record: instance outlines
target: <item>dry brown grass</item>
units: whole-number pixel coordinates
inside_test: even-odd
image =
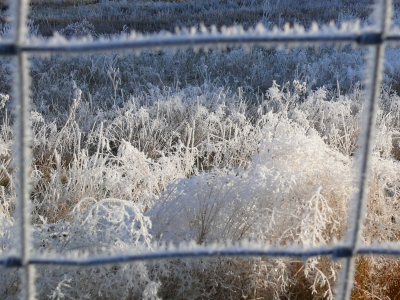
[[[364,299],[362,300],[383,299],[400,300],[400,261],[398,257],[366,256],[361,256],[357,258],[355,282],[352,294],[352,299]]]

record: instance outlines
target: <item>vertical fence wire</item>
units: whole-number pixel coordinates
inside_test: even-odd
[[[374,137],[378,102],[383,71],[383,64],[385,48],[385,38],[390,26],[392,5],[392,0],[381,0],[380,3],[376,3],[375,12],[375,20],[380,38],[380,43],[374,46],[370,46],[370,54],[368,58],[365,75],[367,101],[363,116],[360,121],[362,130],[359,139],[360,150],[358,153],[359,164],[356,169],[358,178],[356,194],[352,203],[350,203],[350,212],[348,215],[348,226],[351,230],[346,238],[350,244],[351,252],[351,256],[346,258],[343,266],[341,280],[339,284],[341,294],[338,299],[350,299],[352,290],[354,283],[356,257],[360,246],[362,232],[366,214],[366,210],[368,199],[368,187],[372,156],[372,150],[374,146]]]
[[[31,164],[30,158],[31,156],[30,147],[31,134],[29,120],[29,108],[30,104],[29,95],[29,83],[30,79],[28,74],[29,64],[27,53],[21,50],[27,38],[27,20],[29,0],[16,0],[9,4],[14,5],[13,9],[14,13],[14,20],[13,24],[14,42],[17,50],[17,54],[14,58],[15,65],[14,74],[14,82],[12,87],[15,100],[14,113],[16,117],[14,128],[15,128],[14,151],[15,149],[15,164],[17,171],[17,208],[16,217],[18,221],[19,235],[19,252],[21,264],[20,273],[21,280],[20,291],[20,299],[35,299],[35,287],[34,280],[35,266],[29,263],[31,246],[31,221],[29,191],[30,190],[29,175],[29,168]]]
[[[15,154],[15,164],[17,171],[17,198],[16,217],[18,221],[19,235],[19,261],[21,281],[20,292],[21,299],[34,299],[36,295],[34,282],[35,276],[35,264],[51,263],[60,265],[69,263],[79,265],[77,262],[60,259],[46,262],[45,260],[35,260],[30,258],[31,242],[31,232],[29,168],[31,164],[30,142],[31,132],[29,121],[29,93],[30,83],[28,53],[38,51],[39,48],[30,48],[26,42],[27,38],[27,19],[29,4],[29,0],[9,0],[14,19],[12,26],[14,37],[13,45],[6,45],[4,52],[8,51],[14,56],[15,68],[13,72],[14,80],[12,88],[14,97],[16,101],[14,112],[16,117],[14,146]],[[368,64],[370,73],[367,82],[367,101],[364,116],[364,121],[359,142],[361,147],[359,152],[358,185],[357,193],[354,198],[348,219],[348,227],[353,229],[347,235],[348,243],[343,254],[349,249],[350,253],[338,257],[345,257],[341,272],[338,299],[350,299],[354,280],[356,254],[364,251],[360,245],[368,198],[368,180],[373,148],[377,105],[380,89],[382,74],[386,35],[390,25],[392,0],[381,0],[376,9],[376,20],[378,24],[378,31],[369,36],[373,39],[364,41],[361,35],[360,42],[369,42],[374,45],[370,47],[371,53]],[[204,252],[204,256],[211,255],[291,255],[290,250],[275,253],[267,250],[251,252],[251,249],[233,250],[226,249],[226,253],[220,250],[213,252],[208,250]],[[129,261],[128,257],[107,258],[88,260],[86,265],[110,263],[106,259],[116,262]],[[188,251],[161,254],[158,258],[171,256],[182,257],[198,256],[202,252]],[[339,251],[327,249],[325,254],[323,250],[319,249],[300,252],[307,256],[338,254]],[[130,260],[151,259],[157,258],[157,253],[148,255],[131,257]],[[105,45],[91,45],[92,51],[113,46]],[[64,50],[79,51],[78,45],[73,45],[69,49],[67,44]],[[209,43],[217,43],[212,38]],[[376,253],[383,250],[375,249]],[[163,46],[162,41],[159,46]]]

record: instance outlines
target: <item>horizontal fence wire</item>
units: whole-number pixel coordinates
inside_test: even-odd
[[[390,22],[389,13],[392,5],[390,0],[382,0],[377,10],[381,13],[378,26],[363,28],[356,24],[338,29],[333,25],[321,27],[315,24],[307,31],[302,27],[268,30],[261,25],[246,31],[238,26],[224,27],[219,31],[213,26],[210,30],[201,25],[199,29],[184,29],[173,34],[165,33],[146,35],[135,33],[106,40],[67,40],[59,36],[47,39],[26,36],[27,12],[29,0],[17,0],[11,2],[15,19],[12,25],[15,37],[12,41],[0,39],[0,56],[14,57],[16,62],[13,90],[16,97],[16,123],[17,135],[14,148],[18,150],[15,158],[18,169],[17,207],[20,232],[20,250],[17,255],[11,255],[0,259],[4,268],[21,268],[21,299],[35,299],[34,265],[90,266],[159,259],[230,256],[300,257],[305,258],[317,256],[330,256],[334,259],[345,259],[342,275],[339,298],[348,300],[351,294],[355,257],[361,254],[400,256],[400,249],[394,245],[361,246],[360,239],[365,213],[368,177],[376,113],[376,106],[382,74],[383,57],[386,44],[393,45],[400,44],[400,31],[397,27],[389,32]],[[354,219],[349,218],[349,226],[355,229],[348,234],[349,241],[346,245],[309,249],[273,248],[263,245],[213,246],[207,247],[203,246],[181,247],[168,250],[162,249],[151,252],[115,254],[111,256],[95,256],[84,258],[48,258],[35,257],[29,253],[31,246],[29,237],[31,230],[28,172],[30,130],[28,125],[29,99],[29,76],[27,72],[29,55],[47,55],[53,53],[76,54],[114,51],[119,52],[153,50],[165,48],[181,49],[185,48],[204,49],[221,49],[232,46],[297,47],[319,46],[327,44],[349,44],[370,49],[372,54],[370,63],[371,71],[367,95],[370,107],[366,111],[365,123],[361,140],[359,182],[359,191],[355,196],[353,207]]]
[[[318,248],[306,250],[285,248],[281,249],[264,249],[261,247],[237,246],[231,247],[227,246],[223,247],[207,247],[201,246],[188,249],[184,247],[173,250],[164,250],[149,252],[132,254],[128,253],[117,254],[112,256],[106,256],[102,255],[86,258],[37,258],[33,258],[28,261],[29,264],[40,265],[88,266],[96,266],[106,264],[114,264],[148,260],[184,258],[219,257],[227,256],[244,257],[249,256],[272,257],[296,257],[304,259],[316,256],[330,256],[335,260],[351,257],[355,255],[389,255],[400,256],[400,248],[383,247],[378,246],[360,247],[354,255],[351,247],[340,247]],[[0,263],[6,268],[20,267],[23,265],[20,257],[10,256],[5,258],[0,259]]]
[[[382,44],[384,41],[393,45],[400,44],[400,34],[396,33],[391,33],[384,37],[379,33],[368,30],[352,33],[342,32],[333,27],[313,33],[303,32],[268,31],[263,28],[257,30],[241,31],[235,27],[225,29],[227,32],[218,33],[206,32],[201,33],[163,34],[144,36],[134,34],[128,37],[121,37],[114,40],[95,41],[87,40],[74,40],[68,41],[64,39],[57,38],[41,39],[33,39],[28,43],[24,45],[19,45],[9,42],[0,42],[0,56],[13,56],[20,52],[27,52],[31,54],[61,53],[72,54],[118,51],[137,51],[167,48],[179,48],[192,47],[200,49],[222,48],[226,47],[239,45],[244,46],[263,46],[267,47],[284,46],[316,46],[328,44],[354,44],[362,47]]]

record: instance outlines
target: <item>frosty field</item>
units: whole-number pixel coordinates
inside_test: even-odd
[[[366,49],[343,45],[323,45],[317,48],[269,49],[255,46],[248,49],[233,47],[223,50],[170,50],[97,54],[30,56],[31,94],[30,122],[32,130],[30,171],[34,257],[84,257],[125,253],[144,254],[162,250],[244,246],[308,249],[342,243],[348,228],[349,207],[356,191],[355,164],[365,102]],[[304,259],[293,257],[241,257],[228,256],[153,260],[78,268],[65,266],[36,266],[37,299],[334,299],[341,262],[325,255]],[[319,27],[333,19],[338,27],[346,22],[349,28],[371,24],[371,1],[336,0],[326,5],[303,1],[226,0],[222,1],[57,1],[37,0],[32,3],[29,26],[30,37],[59,35],[68,40],[128,35],[131,30],[150,33],[203,23],[205,27],[241,24],[246,29],[261,23],[268,29],[301,23],[308,31],[314,19]],[[387,46],[384,75],[380,92],[366,220],[362,236],[364,245],[391,243],[397,247],[400,239],[400,218],[398,214],[400,193],[400,49]],[[0,56],[0,257],[15,253],[17,241],[15,230],[15,190],[14,139],[12,59]],[[356,260],[356,271],[352,299],[398,299],[400,295],[400,258],[393,256],[359,255]],[[20,284],[18,270],[0,268],[0,299],[16,299]],[[6,39],[10,33],[7,10],[0,12],[0,39]],[[400,25],[399,3],[394,1],[394,24]]]

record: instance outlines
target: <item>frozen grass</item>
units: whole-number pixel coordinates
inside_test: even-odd
[[[352,167],[358,132],[358,119],[363,107],[363,96],[357,89],[346,95],[330,95],[325,87],[304,94],[306,85],[296,81],[284,87],[273,84],[259,104],[246,104],[240,94],[205,85],[172,91],[153,88],[152,93],[135,97],[106,114],[100,110],[94,113],[82,99],[80,91],[76,86],[68,115],[62,126],[50,121],[37,111],[32,112],[31,119],[34,131],[32,171],[35,235],[35,249],[40,253],[54,252],[64,255],[87,255],[125,251],[152,251],[152,243],[177,243],[193,240],[199,244],[238,242],[249,239],[279,246],[294,245],[306,248],[330,244],[343,235],[348,203],[353,190]],[[324,258],[315,257],[304,262],[291,259],[237,259],[230,258],[168,261],[79,269],[39,267],[38,291],[42,297],[49,295],[56,299],[62,296],[117,299],[159,294],[161,298],[215,298],[217,294],[235,300],[243,296],[256,297],[295,297],[332,298],[336,274],[341,265]],[[382,91],[377,126],[380,133],[375,145],[369,212],[363,238],[367,244],[398,240],[398,227],[395,213],[399,187],[397,154],[399,96]],[[362,296],[372,289],[376,295],[390,295],[384,288],[385,281],[370,282],[370,271],[393,262],[383,259],[360,258],[356,282]],[[11,179],[2,187],[3,193],[2,230],[3,253],[10,250],[13,200]],[[15,275],[3,272],[2,296],[13,296],[18,287]],[[11,135],[2,141],[4,159],[9,158]],[[89,131],[85,131],[87,116],[98,116],[98,121],[93,120]],[[109,289],[118,282],[124,282],[123,288]],[[12,169],[3,173],[11,178]]]
[[[290,0],[274,1],[252,0],[235,1],[231,0],[217,1],[202,0],[168,1],[129,0],[125,1],[91,0],[62,0],[56,1],[39,0],[33,1],[31,18],[40,28],[40,33],[46,36],[51,35],[54,31],[58,31],[70,24],[86,19],[95,26],[97,34],[108,34],[122,31],[124,29],[151,32],[163,30],[174,31],[175,27],[189,26],[197,26],[202,22],[207,26],[214,25],[218,26],[240,24],[247,28],[256,24],[261,21],[268,25],[274,24],[280,27],[286,22],[295,23],[301,23],[308,28],[312,20],[318,20],[322,23],[326,23],[332,20],[355,18],[366,19],[371,12],[371,0],[354,1],[350,0],[338,0],[327,2],[294,1]]]
[[[249,240],[276,246],[294,246],[307,249],[336,243],[346,233],[346,218],[350,199],[354,191],[353,164],[359,131],[359,120],[365,101],[362,91],[363,51],[358,49],[323,47],[318,49],[294,49],[288,53],[276,50],[231,48],[226,52],[161,51],[143,53],[139,56],[93,55],[70,58],[55,55],[45,59],[32,56],[32,111],[30,116],[33,132],[31,169],[34,240],[34,250],[38,255],[80,257],[99,254],[106,255],[123,252],[140,253],[175,247],[184,242],[205,245],[239,243]],[[257,257],[253,258],[225,258],[179,259],[93,267],[81,269],[64,267],[38,267],[37,287],[39,298],[108,299],[194,299],[201,298],[332,299],[340,263],[327,258],[317,257],[306,259]],[[399,49],[388,48],[385,76],[380,96],[367,217],[362,239],[365,244],[398,242],[400,229],[397,215],[400,186],[399,173],[400,146]],[[211,23],[222,6],[213,2],[175,1],[136,1],[137,6],[114,2],[100,2],[96,7],[77,3],[39,1],[32,16],[52,10],[78,9],[86,20],[75,23],[75,18],[54,26],[67,38],[102,32],[96,20],[99,7],[112,19],[122,17],[124,7],[133,15],[140,5],[145,8],[143,20],[154,17],[150,9],[161,8],[171,27],[175,22],[170,16],[181,13],[196,21],[191,12],[197,8],[201,13],[208,4]],[[10,114],[10,62],[4,58],[0,63],[0,105],[1,109],[0,160],[0,255],[12,253],[15,240],[13,232],[15,198],[12,162],[13,118]],[[398,257],[358,257],[353,299],[396,297],[398,286]],[[345,1],[352,13],[336,15],[339,1],[335,2],[331,11],[299,1],[305,9],[315,9],[314,14],[339,21],[367,14],[365,3]],[[301,20],[303,12],[283,1],[263,7],[262,21],[268,25],[279,24],[278,11],[285,7],[286,21]],[[1,269],[0,298],[15,299],[19,283],[16,271]],[[243,14],[252,25],[251,11],[259,2],[243,1],[250,15]],[[148,31],[160,30],[162,22],[155,18]],[[226,1],[225,7],[234,7],[236,1]],[[84,10],[93,8],[93,19]],[[109,31],[122,31],[118,24]],[[229,13],[226,22],[234,20]],[[34,33],[40,29],[31,24]]]

